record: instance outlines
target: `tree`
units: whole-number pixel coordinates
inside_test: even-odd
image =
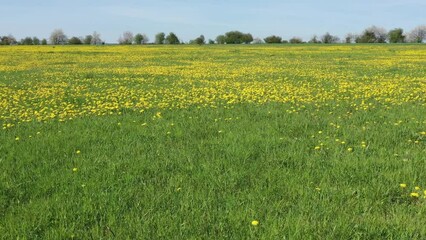
[[[83,43],[81,39],[77,37],[73,37],[69,39],[68,43],[71,45],[79,45]]]
[[[242,39],[243,33],[238,31],[233,31],[225,33],[225,40],[226,44],[240,44],[242,43]]]
[[[368,30],[374,33],[374,34],[376,38],[376,42],[379,43],[386,43],[386,40],[388,37],[387,31],[384,28],[373,26],[368,29]]]
[[[297,37],[294,37],[292,38],[288,41],[292,44],[298,44],[303,43],[303,40],[301,38]]]
[[[33,44],[33,39],[30,37],[25,37],[25,38],[21,40],[20,44],[25,45],[33,45],[34,43]]]
[[[135,35],[133,40],[135,44],[139,45],[142,44],[143,39],[143,35],[139,33]]]
[[[265,38],[264,37],[264,42],[269,44],[276,43],[280,43],[282,42],[282,38],[278,36],[272,35],[270,36],[269,36]]]
[[[149,38],[145,35],[147,34],[141,34],[139,33],[135,35],[134,39],[134,43],[137,44],[145,44],[149,42]]]
[[[208,44],[215,44],[215,41],[211,39],[209,39],[208,42]]]
[[[415,43],[421,43],[424,41],[426,41],[426,25],[420,25],[415,28],[409,33],[408,38],[409,41]]]
[[[93,36],[91,35],[86,35],[86,36],[83,41],[84,44],[89,45],[91,44]]]
[[[340,39],[336,36],[334,36],[327,32],[327,33],[322,36],[322,42],[326,44],[328,44],[337,43],[339,40]]]
[[[1,37],[1,42],[0,40],[1,45],[12,45],[17,44],[17,43],[16,39],[12,36],[14,35],[7,35],[9,36],[5,36]]]
[[[94,31],[92,35],[91,34],[90,44],[95,45],[99,45],[103,43],[101,38],[100,37],[101,35],[95,31]]]
[[[118,39],[119,44],[126,45],[131,45],[133,41],[133,39],[134,37],[132,32],[128,31],[124,32],[122,36]]]
[[[351,33],[348,33],[345,38],[345,43],[349,44],[354,42],[357,37],[357,36]]]
[[[364,30],[363,34],[357,37],[355,41],[357,43],[385,43],[388,36],[387,32],[384,28],[373,26]]]
[[[216,42],[219,44],[225,44],[226,42],[226,36],[222,35],[220,35],[216,37]]]
[[[40,41],[37,37],[33,37],[33,44],[36,45],[40,45]]]
[[[142,34],[143,38],[142,40],[142,44],[146,44],[149,43],[149,39],[150,40],[148,36],[146,34]]]
[[[206,44],[205,38],[204,35],[200,35],[199,37],[195,38],[195,39],[190,41],[190,44],[195,44],[202,45]]]
[[[405,41],[405,36],[403,34],[403,29],[399,28],[395,28],[395,29],[389,31],[388,35],[390,44],[391,43],[404,43]]]
[[[260,38],[256,37],[255,39],[254,37],[252,44],[262,44],[263,42],[264,41]]]
[[[245,34],[239,31],[231,31],[226,33],[225,34],[225,43],[230,44],[239,44],[244,43],[248,44],[252,42],[253,40],[252,34],[248,33]]]
[[[250,44],[253,40],[253,36],[249,33],[245,33],[247,34],[243,34],[242,39],[241,39],[243,43],[248,44]]]
[[[362,35],[358,36],[355,40],[356,43],[374,43],[376,42],[376,38],[374,32],[373,32],[366,30],[365,30]]]
[[[47,41],[44,37],[41,42],[41,45],[47,45]]]
[[[312,43],[316,44],[317,43],[321,43],[321,41],[317,39],[317,37],[315,34],[308,42],[308,43]]]
[[[180,44],[180,42],[177,36],[177,35],[172,32],[165,38],[165,43],[168,44]]]
[[[51,34],[49,39],[51,44],[56,45],[62,45],[67,43],[67,37],[64,33],[62,29],[55,29]]]
[[[155,40],[155,44],[164,44],[165,40],[165,33],[161,32],[157,34],[156,33]]]

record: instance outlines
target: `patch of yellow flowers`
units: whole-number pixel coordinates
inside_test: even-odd
[[[162,109],[186,108],[190,106],[217,107],[241,103],[263,104],[269,102],[318,104],[348,102],[357,110],[367,110],[380,105],[389,106],[415,102],[425,106],[426,81],[425,80],[426,48],[419,46],[326,46],[316,47],[294,46],[290,47],[262,45],[264,46],[234,46],[212,47],[180,46],[105,46],[99,47],[53,46],[20,46],[0,48],[0,122],[4,129],[12,127],[16,122],[57,120],[63,121],[83,116],[116,114],[125,109],[140,111],[151,108]]]
[[[426,190],[421,190],[423,189],[419,186],[415,186],[413,190],[411,191],[409,191],[409,196],[414,199],[418,199],[421,198],[426,199]],[[407,189],[407,185],[406,183],[402,183],[398,186],[400,186],[400,188],[405,189],[403,190]]]

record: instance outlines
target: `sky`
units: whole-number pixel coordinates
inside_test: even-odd
[[[156,33],[163,32],[168,33],[173,32],[182,40],[186,42],[203,34],[206,39],[214,39],[219,35],[229,31],[237,30],[246,33],[250,33],[255,37],[264,38],[271,35],[277,35],[287,39],[294,37],[300,37],[307,41],[314,35],[320,36],[327,32],[342,38],[348,33],[361,33],[364,29],[373,25],[383,27],[388,30],[399,27],[409,31],[417,26],[426,24],[426,0],[330,0],[326,1],[316,0],[186,0],[177,1],[169,0],[106,0],[100,1],[78,0],[61,1],[47,0],[0,0],[0,36],[11,34],[18,40],[27,36],[43,38],[48,38],[53,29],[62,29],[68,37],[76,36],[82,37],[96,31],[101,34],[101,38],[108,43],[116,43],[122,32],[144,33],[153,41]]]

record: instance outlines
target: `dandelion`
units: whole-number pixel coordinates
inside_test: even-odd
[[[77,172],[78,171],[78,167],[77,169],[76,167],[72,169],[73,172]]]
[[[407,184],[403,183],[402,182],[399,186],[402,188],[406,188],[407,186]]]
[[[419,193],[415,192],[411,192],[413,193],[410,193],[410,196],[414,198],[418,198],[420,196]]]
[[[80,154],[81,152],[82,151],[78,150],[77,149],[76,154]]]
[[[352,152],[353,151],[353,147],[352,149],[351,147],[347,149],[347,151]]]
[[[255,220],[254,220],[250,223],[254,226],[258,226],[259,225],[259,221]]]
[[[319,146],[315,146],[314,150],[315,149],[316,150],[320,150],[322,148]]]
[[[15,140],[18,141],[21,139],[18,137],[16,137]]]
[[[421,189],[418,185],[417,187],[416,185],[415,190],[420,190]]]

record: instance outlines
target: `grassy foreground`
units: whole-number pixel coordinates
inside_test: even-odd
[[[420,45],[376,46],[308,46],[122,47],[0,47],[0,122],[3,128],[0,132],[0,238],[9,239],[326,239],[425,239],[424,217],[426,210],[426,67],[426,48]]]

